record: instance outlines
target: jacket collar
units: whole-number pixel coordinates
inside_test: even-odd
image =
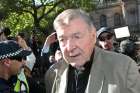
[[[97,47],[96,46],[95,50],[93,62],[91,69],[90,75],[89,76],[89,80],[87,80],[91,82],[88,82],[87,86],[86,91],[85,93],[93,93],[93,89],[95,93],[101,93],[104,82],[104,78],[105,80],[102,68],[102,60],[100,56],[101,49]],[[67,84],[68,80],[67,81],[68,73],[69,66],[67,65],[66,69],[64,71],[60,76],[60,81],[57,86],[58,90],[57,88],[58,93],[66,93],[67,88]]]

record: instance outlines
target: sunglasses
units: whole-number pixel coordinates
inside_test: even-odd
[[[15,56],[13,57],[8,58],[11,60],[16,60],[21,62],[23,58],[18,56]]]
[[[100,36],[99,39],[101,41],[109,40],[114,36],[112,34],[108,34],[105,36]]]

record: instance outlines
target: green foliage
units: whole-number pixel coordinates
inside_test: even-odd
[[[52,30],[53,21],[56,15],[65,9],[70,8],[79,8],[83,9],[87,11],[92,11],[95,7],[95,3],[91,2],[94,0],[36,0],[40,2],[40,4],[36,4],[35,0],[0,0],[0,9],[3,13],[0,14],[4,15],[5,15],[5,19],[1,21],[1,25],[8,26],[12,31],[12,35],[14,35],[18,32],[23,30],[25,31],[29,31],[29,34],[35,28],[37,28],[37,34],[39,31],[39,33],[43,32],[43,29],[48,29],[48,31],[52,31],[53,29]],[[1,19],[1,15],[0,16]]]
[[[10,13],[8,18],[2,21],[1,24],[1,25],[6,26],[7,26],[11,29],[13,37],[15,34],[16,36],[16,34],[24,29],[27,29],[27,27],[30,31],[32,27],[33,20],[31,16],[32,15],[30,15],[26,13],[20,14],[14,13]]]

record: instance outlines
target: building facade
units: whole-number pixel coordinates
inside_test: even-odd
[[[97,9],[96,7],[95,11],[91,12],[91,15],[98,30],[101,27],[105,26],[115,28],[126,26],[128,26],[130,31],[130,32],[135,33],[140,33],[140,26],[139,28],[140,22],[140,0],[101,0],[98,2]]]

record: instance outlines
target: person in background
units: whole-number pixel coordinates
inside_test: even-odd
[[[60,48],[58,48],[55,52],[55,58],[56,62],[60,62],[58,61],[62,60],[63,56],[62,58],[62,54]]]
[[[137,63],[139,68],[139,73],[140,71],[140,41],[139,40],[135,42],[134,55],[134,59]]]
[[[20,47],[18,43],[12,40],[4,40],[6,41],[1,41],[0,44],[0,93],[29,93],[28,81],[24,82],[18,79],[18,78],[17,76],[15,80],[15,76],[16,76],[20,73],[21,73],[22,70],[25,65],[24,61],[23,61],[25,57],[29,55],[31,52]],[[22,77],[25,78],[26,81],[26,77]]]
[[[8,37],[11,33],[10,29],[7,27],[3,28],[0,28],[0,41],[3,41],[11,38]]]
[[[87,13],[82,10],[78,9],[69,9],[65,10],[56,17],[54,21],[54,28],[56,31],[62,55],[63,55],[63,60],[60,61],[62,62],[57,62],[57,64],[55,64],[47,71],[46,80],[45,78],[46,89],[46,93],[140,93],[140,75],[138,71],[138,68],[135,62],[130,57],[117,53],[110,51],[103,50],[96,46],[96,29],[92,21]]]
[[[55,56],[54,55],[50,55],[49,58],[49,62],[52,64],[56,63]]]
[[[115,45],[114,47],[115,41],[114,33],[111,28],[105,27],[103,27],[101,28],[97,31],[97,39],[99,47],[101,47],[101,48],[106,50],[113,51],[115,50]]]
[[[47,37],[44,44],[41,52],[41,56],[42,56],[44,52],[46,55],[49,51],[51,44],[55,43],[56,41],[57,43],[57,39],[55,31],[54,33],[53,33]]]
[[[62,58],[62,54],[59,48],[55,51],[55,54],[54,55],[50,55],[49,57],[49,61],[51,64],[55,64],[55,63],[60,61]]]
[[[40,45],[41,46],[40,42],[41,43],[39,40],[39,38],[34,32],[31,36],[30,40],[29,44],[30,42],[30,46],[33,52],[37,59],[37,62],[41,61],[39,60],[40,56],[41,49]]]
[[[43,63],[47,63],[45,65],[46,70],[44,71],[47,72],[45,71],[49,69],[52,64],[56,62],[55,59],[54,55],[55,57],[54,53],[51,53],[51,45],[52,45],[57,42],[57,39],[55,31],[54,33],[51,33],[46,39],[41,52],[41,58]]]
[[[32,50],[27,44],[25,40],[24,36],[21,35],[23,34],[19,34],[16,36],[16,40],[19,45],[24,49],[29,51],[33,51]],[[32,71],[33,68],[36,61],[36,58],[33,52],[28,56],[26,58],[26,66]]]
[[[134,61],[135,59],[137,63],[140,67],[140,41],[136,41],[134,47]]]
[[[25,37],[21,35],[23,34],[18,34],[16,37],[17,42],[22,48],[26,50],[31,51],[31,54],[27,56],[26,55],[26,60],[24,61],[25,63],[24,69],[24,73],[22,74],[26,74],[24,75],[28,78],[27,79],[29,86],[30,90],[28,91],[31,93],[40,93],[38,92],[44,93],[45,91],[44,87],[43,87],[37,83],[37,82],[33,76],[32,78],[32,72],[34,65],[36,61],[36,58],[30,47],[28,46],[25,40],[26,39],[22,37]]]
[[[132,41],[128,39],[121,41],[120,44],[120,53],[122,53],[132,58],[133,59],[134,59],[135,47],[135,43]],[[136,61],[136,60],[135,59],[135,61]]]

